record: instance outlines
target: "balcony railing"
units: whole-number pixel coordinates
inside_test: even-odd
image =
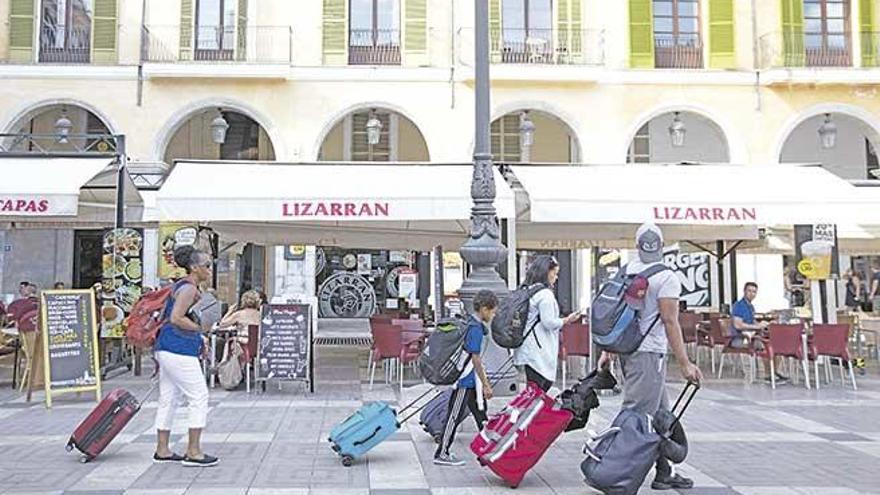
[[[803,67],[849,67],[853,65],[851,45],[851,37],[850,33],[832,34],[823,34],[805,33],[801,31],[788,31],[765,34],[759,38],[759,65],[760,69]]]
[[[696,38],[656,38],[654,46],[655,54],[655,68],[661,68],[686,69],[696,69],[703,68],[703,45],[701,39]]]
[[[349,30],[349,65],[401,65],[400,30]]]
[[[570,31],[551,29],[502,29],[500,30],[490,30],[490,50],[492,63],[538,65],[582,65],[597,66],[604,64],[604,32],[600,30],[582,30]],[[466,65],[473,65],[474,32],[472,28],[463,28],[458,31],[458,46],[460,62]]]
[[[152,25],[143,27],[143,49],[142,58],[143,62],[166,63],[179,63],[222,62],[252,64],[292,64],[292,29],[287,26],[257,26],[239,30],[232,26],[197,26],[189,33],[190,39],[181,45],[181,27],[176,25]]]
[[[39,62],[44,63],[58,63],[65,64],[90,63],[91,26],[79,27],[57,26],[43,23],[40,30]]]

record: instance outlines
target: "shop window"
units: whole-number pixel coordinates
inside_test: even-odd
[[[196,60],[232,60],[234,51],[236,13],[234,0],[198,0],[196,5],[195,54]]]
[[[401,64],[400,45],[400,9],[399,0],[350,0],[349,51],[349,63],[355,65],[397,65]]]
[[[491,125],[491,150],[495,161],[503,163],[521,162],[520,114],[519,113],[511,113],[495,121]]]
[[[653,24],[655,51],[655,68],[699,68],[703,67],[702,45],[700,33],[700,9],[699,0],[653,0]]]
[[[41,62],[58,63],[89,63],[90,53],[92,18],[92,0],[42,0],[41,9],[40,52],[39,58]]]

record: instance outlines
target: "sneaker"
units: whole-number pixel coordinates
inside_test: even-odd
[[[787,377],[777,374],[775,380],[775,381],[777,385],[784,384],[788,383],[789,379]],[[768,383],[772,383],[772,381],[770,377],[768,377],[764,380]]]
[[[182,460],[182,465],[188,467],[211,467],[215,466],[219,464],[219,458],[205,454],[204,453],[201,459],[186,457]]]
[[[790,381],[789,377],[787,377],[779,373],[776,373],[776,381],[779,382],[786,382]]]
[[[651,489],[661,491],[661,490],[684,489],[690,489],[694,485],[693,480],[684,477],[678,474],[673,475],[661,478],[655,478],[651,485]]]
[[[161,457],[155,452],[153,458],[153,463],[157,464],[172,463],[176,463],[180,462],[184,460],[184,456],[174,453],[167,457]]]
[[[433,463],[437,465],[448,466],[461,466],[466,464],[464,460],[459,460],[452,452],[447,454],[442,454],[438,456],[433,459]]]

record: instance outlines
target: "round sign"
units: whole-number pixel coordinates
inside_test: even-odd
[[[326,255],[324,249],[320,247],[316,247],[315,270],[315,276],[321,275],[326,266]]]
[[[342,262],[343,267],[350,270],[357,267],[357,255],[349,253],[343,257]]]
[[[366,278],[353,273],[341,272],[333,275],[324,281],[318,291],[319,313],[321,317],[342,318],[367,318],[375,312],[376,306],[376,296],[374,288]]]
[[[386,276],[386,291],[389,298],[396,299],[399,294],[399,276],[402,270],[408,269],[406,265],[398,265],[391,269]]]

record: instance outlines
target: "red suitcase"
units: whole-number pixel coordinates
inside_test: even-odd
[[[503,479],[513,488],[517,487],[528,471],[538,462],[549,447],[562,432],[573,418],[573,414],[567,410],[561,409],[558,403],[533,383],[529,383],[527,387],[518,395],[500,412],[489,420],[486,426],[474,439],[471,444],[471,450],[477,456],[478,461]]]
[[[123,389],[115,389],[108,394],[77,427],[71,436],[66,447],[68,452],[72,451],[74,447],[83,454],[82,462],[89,462],[99,455],[123,429],[140,409],[141,404],[132,394]]]

